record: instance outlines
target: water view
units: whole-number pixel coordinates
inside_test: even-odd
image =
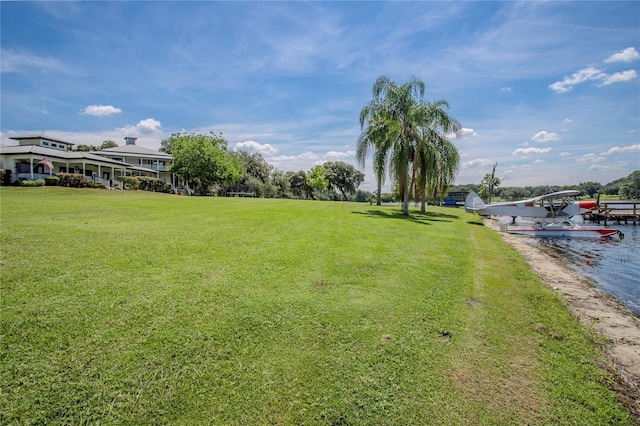
[[[624,235],[624,239],[612,238],[605,238],[596,240],[580,239],[530,239],[536,244],[544,244],[556,250],[566,258],[573,269],[582,275],[588,277],[598,289],[615,297],[635,313],[640,315],[640,226],[631,224],[625,225],[619,225],[611,224],[610,227],[620,230]]]

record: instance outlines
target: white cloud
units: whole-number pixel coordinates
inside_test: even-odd
[[[477,132],[473,129],[469,128],[461,128],[460,131],[460,137],[475,136],[477,136]]]
[[[320,158],[314,153],[310,151],[306,152],[298,155],[283,155],[269,158],[275,162],[288,162],[304,160],[310,160],[315,161]]]
[[[533,164],[537,164],[544,163],[544,160],[538,159],[534,161]]]
[[[337,152],[339,151],[330,151],[326,153],[325,157],[329,159],[335,159],[352,158],[356,155],[355,151]]]
[[[620,72],[610,75],[603,79],[602,86],[616,83],[629,81],[634,79],[638,76],[635,70],[628,70],[626,71]]]
[[[0,49],[0,55],[1,59],[0,64],[0,69],[1,73],[19,72],[26,68],[39,68],[45,71],[69,71],[62,63],[55,59],[37,56],[26,53],[16,53],[10,50],[4,49]]]
[[[589,166],[587,170],[590,171],[605,171],[610,170],[612,166],[606,166],[598,164],[594,164],[590,166]]]
[[[120,128],[118,130],[125,133],[129,135],[147,134],[160,132],[161,123],[153,118],[149,118],[144,120],[139,121],[135,126],[131,125]]]
[[[631,62],[635,60],[640,59],[640,53],[633,48],[634,47],[630,47],[620,52],[613,54],[609,58],[605,60],[605,63],[618,62]]]
[[[542,154],[550,152],[553,148],[537,148],[532,147],[528,148],[523,148],[517,149],[511,154],[514,155],[522,155],[526,156],[534,154]]]
[[[278,149],[267,143],[261,144],[255,141],[251,140],[236,143],[234,149],[237,150],[245,150],[251,152],[256,152],[268,155],[272,155],[278,152]]]
[[[588,67],[576,72],[570,76],[566,76],[562,81],[556,82],[548,86],[549,88],[557,93],[565,93],[571,91],[574,85],[589,81],[606,79],[607,74],[596,68],[592,67]]]
[[[562,158],[566,158],[571,156],[572,155],[568,152],[561,152],[560,154],[559,152],[559,157]]]
[[[606,152],[605,152],[600,155],[609,155],[619,153],[632,152],[636,151],[640,151],[640,144],[636,144],[627,146],[620,147],[616,146],[611,148]]]
[[[563,121],[563,123],[573,123],[573,120],[568,118],[565,118]]]
[[[556,141],[560,139],[560,136],[558,134],[551,132],[541,131],[532,137],[532,140],[538,143],[545,143],[552,142]]]
[[[609,74],[593,66],[589,66],[572,74],[571,76],[565,76],[563,80],[551,84],[547,87],[557,93],[566,93],[572,90],[575,85],[590,81],[600,82],[599,87],[605,86],[615,83],[630,81],[637,77],[637,72],[634,70],[630,70]],[[630,62],[636,59],[640,58],[640,54],[633,48],[628,48],[623,51],[613,55],[604,62],[617,62],[619,61]]]
[[[512,88],[510,87],[504,87],[502,88],[497,92],[502,93],[510,93],[512,92]]]
[[[589,153],[576,158],[576,162],[589,162],[596,163],[607,160],[606,159],[606,158],[602,156],[600,156],[594,153]]]
[[[462,163],[462,167],[465,168],[485,167],[490,165],[493,164],[493,161],[488,159],[478,158],[480,159],[476,159],[466,162]]]
[[[85,108],[82,114],[95,116],[102,117],[108,116],[122,112],[122,110],[111,105],[90,105]]]

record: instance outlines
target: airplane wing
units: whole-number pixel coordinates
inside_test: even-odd
[[[527,204],[534,203],[538,201],[546,200],[550,199],[550,200],[554,199],[570,197],[579,195],[581,192],[577,190],[564,190],[566,191],[561,191],[543,195],[535,197],[529,199],[521,200],[510,202],[492,203],[491,205],[506,205]]]

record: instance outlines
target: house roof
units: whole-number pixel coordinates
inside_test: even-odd
[[[99,155],[103,155],[127,157],[143,157],[167,160],[171,160],[172,158],[171,154],[164,153],[159,151],[136,145],[127,145],[110,148],[107,148],[100,151],[92,151],[92,153]]]
[[[29,154],[41,156],[52,159],[56,159],[70,161],[76,161],[84,159],[114,165],[122,166],[130,168],[130,165],[120,161],[113,160],[107,157],[99,156],[89,152],[75,151],[67,151],[39,146],[40,145],[26,145],[22,146],[18,146],[0,147],[0,155],[11,154],[16,155],[25,154]]]
[[[21,136],[11,137],[10,139],[19,141],[23,140],[36,139],[48,141],[72,146],[76,144],[70,142],[41,135],[33,135],[31,136]]]

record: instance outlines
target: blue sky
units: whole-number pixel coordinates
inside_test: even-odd
[[[426,82],[426,100],[447,99],[451,115],[462,123],[463,136],[452,140],[461,153],[461,168],[455,183],[478,183],[495,162],[504,186],[577,184],[586,181],[609,182],[640,168],[640,2],[469,2],[1,2],[1,144],[12,145],[11,136],[41,133],[73,142],[98,145],[109,138],[123,145],[125,136],[138,136],[138,144],[154,149],[173,132],[222,132],[232,149],[256,150],[281,171],[308,169],[324,161],[342,160],[355,165],[354,152],[359,133],[359,112],[371,98],[372,84],[379,75],[387,75],[400,84],[415,76]],[[365,189],[375,190],[374,178],[367,160]]]

